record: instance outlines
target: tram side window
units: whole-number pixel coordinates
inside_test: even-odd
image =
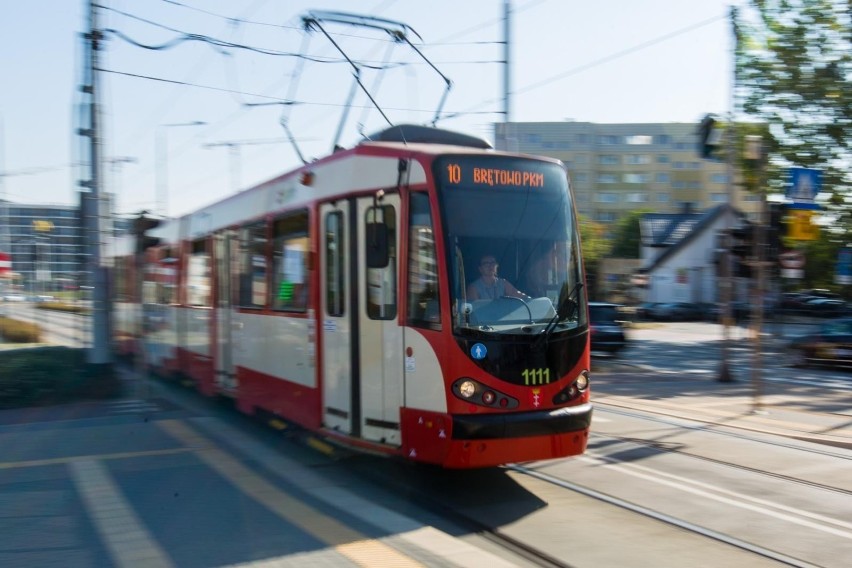
[[[164,257],[160,260],[158,265],[159,273],[157,293],[158,304],[177,304],[177,261],[173,249],[166,249],[164,252]]]
[[[115,259],[113,289],[113,298],[115,302],[119,303],[132,302],[132,289],[131,285],[132,279],[132,269],[133,257],[119,257]]]
[[[156,252],[157,259],[146,262],[143,273],[144,277],[142,291],[142,303],[165,305],[177,303],[177,280],[176,259],[172,257],[170,249],[161,249]],[[135,284],[128,279],[120,283],[122,290],[117,289],[117,294],[131,294]],[[122,267],[122,272],[130,275],[130,271],[124,271],[126,267]],[[128,259],[131,264],[132,259]]]
[[[308,253],[309,249],[308,228],[308,215],[305,210],[278,220],[274,224],[273,257],[273,275],[272,306],[274,310],[291,311],[305,311],[307,306],[308,286]]]
[[[211,307],[211,258],[204,240],[199,240],[192,243],[191,253],[188,260],[188,265],[186,283],[187,305],[195,307]]]
[[[409,211],[408,292],[408,323],[415,326],[434,327],[441,322],[438,288],[435,243],[430,205],[427,193],[412,193],[410,197]]]
[[[371,254],[369,247],[374,246],[370,241],[374,238],[385,238],[377,236],[382,232],[386,235],[387,259],[385,266],[367,268],[367,314],[371,319],[384,320],[394,319],[397,314],[396,246],[396,239],[395,210],[393,206],[385,205],[367,208],[365,222],[368,229],[364,238],[364,245],[367,249],[365,257],[370,258]]]
[[[238,293],[238,306],[246,308],[262,308],[266,306],[267,286],[267,246],[266,223],[261,222],[240,229],[239,236]]]
[[[326,310],[328,315],[339,317],[344,315],[345,307],[344,294],[345,290],[344,269],[345,243],[344,239],[343,218],[342,212],[336,211],[327,214],[325,224],[326,245],[325,258],[326,294]]]

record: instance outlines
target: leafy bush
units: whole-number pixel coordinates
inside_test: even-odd
[[[111,366],[92,365],[86,362],[86,350],[63,347],[37,347],[4,351],[0,357],[0,409],[48,405],[81,400],[111,398],[121,395],[122,386],[119,378]]]
[[[0,316],[0,335],[5,341],[13,343],[39,343],[41,336],[41,330],[39,326],[33,323],[20,321],[5,317]]]
[[[91,311],[89,307],[61,302],[56,301],[52,302],[44,302],[36,305],[37,309],[57,311],[81,314],[87,314]]]

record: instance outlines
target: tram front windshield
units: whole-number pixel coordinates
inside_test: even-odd
[[[435,171],[443,217],[454,326],[456,333],[475,331],[490,333],[537,334],[550,326],[556,333],[586,324],[586,303],[578,231],[565,169],[556,163],[518,156],[445,156],[436,162]]]

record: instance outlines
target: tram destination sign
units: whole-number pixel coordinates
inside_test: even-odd
[[[546,187],[548,175],[560,170],[551,164],[527,160],[472,160],[461,158],[444,160],[439,169],[439,176],[444,184],[448,186],[465,186],[514,188],[525,189]]]

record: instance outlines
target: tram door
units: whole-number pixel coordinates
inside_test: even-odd
[[[233,327],[235,323],[233,317],[232,294],[232,266],[235,244],[235,232],[231,230],[226,230],[214,236],[214,252],[216,276],[215,331],[215,377],[217,389],[222,392],[232,392],[237,388],[236,377],[233,361]]]
[[[321,235],[321,321],[319,329],[322,339],[322,373],[324,426],[368,440],[393,445],[400,445],[399,411],[404,402],[403,381],[402,331],[397,324],[398,296],[398,273],[399,197],[391,194],[376,204],[371,196],[323,205],[320,210]]]

